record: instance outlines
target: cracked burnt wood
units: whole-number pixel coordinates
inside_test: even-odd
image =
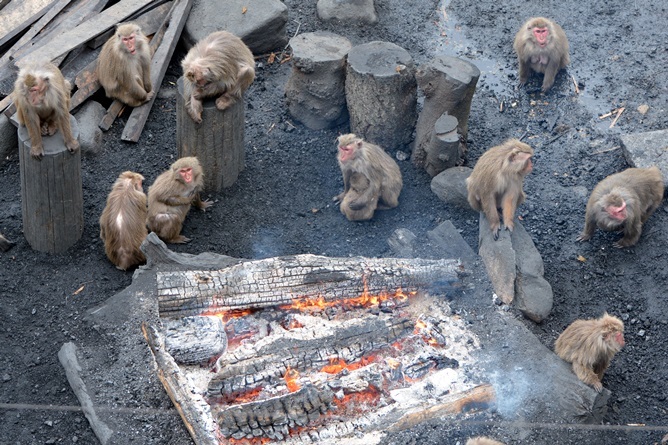
[[[279,336],[272,341],[264,341],[260,347],[251,346],[246,349],[231,351],[224,355],[218,362],[220,370],[209,382],[207,393],[211,398],[229,398],[265,385],[281,382],[288,368],[301,372],[310,369],[320,369],[332,360],[341,359],[349,363],[357,361],[363,357],[388,346],[396,340],[410,333],[415,325],[410,319],[393,316],[383,320],[379,317],[371,315],[342,322],[338,328],[320,337],[302,339]]]
[[[223,436],[239,440],[245,438],[250,439],[264,437],[275,440],[284,440],[290,435],[290,431],[296,427],[303,427],[316,420],[322,415],[334,408],[332,402],[334,398],[334,392],[327,388],[317,388],[310,383],[295,392],[265,400],[226,407],[216,410],[214,415]]]
[[[293,303],[296,299],[309,298],[320,298],[325,301],[342,300],[358,297],[362,294],[374,295],[393,294],[399,289],[406,293],[414,291],[427,291],[433,294],[440,294],[457,291],[460,277],[467,274],[459,260],[447,259],[441,260],[355,257],[349,258],[336,258],[305,254],[245,262],[217,271],[191,271],[160,272],[157,276],[157,290],[160,317],[181,317],[215,311],[220,312],[238,309],[262,308]]]
[[[141,329],[153,355],[157,366],[157,374],[171,400],[182,419],[195,444],[200,445],[220,445],[217,438],[218,428],[213,420],[209,404],[194,389],[189,380],[180,369],[174,360],[165,348],[165,341],[163,335],[154,327],[143,322]]]

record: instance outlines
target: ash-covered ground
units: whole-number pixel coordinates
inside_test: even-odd
[[[355,44],[378,40],[394,42],[409,51],[418,65],[443,52],[469,59],[483,71],[473,102],[468,131],[469,167],[488,148],[510,137],[522,137],[536,149],[534,170],[526,182],[527,200],[518,213],[545,261],[545,276],[554,289],[554,311],[541,325],[523,321],[550,349],[558,334],[575,319],[599,317],[605,310],[625,320],[627,343],[607,372],[602,384],[613,392],[604,426],[508,424],[499,415],[485,414],[465,422],[433,422],[387,437],[386,444],[455,444],[474,434],[485,433],[511,444],[657,444],[668,431],[667,396],[668,366],[668,308],[666,304],[668,211],[664,204],[647,223],[637,246],[620,250],[611,247],[617,235],[599,233],[584,245],[574,241],[582,228],[587,193],[604,177],[628,167],[620,147],[619,135],[668,128],[668,15],[665,4],[648,0],[541,3],[453,0],[442,4],[429,0],[375,0],[380,23],[372,26],[325,24],[316,17],[314,1],[286,0],[289,11],[288,35],[326,29],[348,37]],[[144,174],[148,185],[175,160],[175,84],[183,51],[177,51],[139,143],[124,143],[120,139],[127,113],[105,135],[102,154],[82,160],[85,228],[81,240],[64,254],[52,255],[32,251],[22,234],[18,156],[14,154],[0,166],[0,231],[18,244],[0,257],[0,444],[97,443],[58,362],[57,353],[64,342],[102,342],[103,334],[83,320],[83,314],[130,285],[133,273],[118,271],[105,257],[97,223],[110,187],[120,172],[130,169]],[[291,119],[282,93],[291,69],[290,63],[267,63],[267,56],[258,58],[257,77],[246,96],[246,167],[235,185],[211,197],[216,203],[207,213],[191,211],[183,232],[194,241],[186,245],[169,245],[173,251],[190,253],[213,252],[243,259],[303,253],[337,256],[390,256],[387,238],[398,228],[408,228],[420,237],[446,219],[452,221],[472,247],[477,250],[478,221],[468,212],[446,207],[430,190],[430,177],[407,160],[399,162],[405,183],[398,208],[377,213],[372,222],[349,223],[330,199],[343,188],[333,141],[348,127],[312,132]],[[525,89],[516,90],[517,70],[511,42],[521,23],[535,15],[548,16],[562,25],[571,43],[571,66],[557,76],[555,86],[545,95],[538,94],[539,80],[534,78]],[[142,419],[128,423],[147,444],[185,444],[192,443],[166,395],[154,381],[150,388],[134,395],[135,405],[122,408]],[[621,106],[626,109],[614,127],[597,117]],[[639,105],[650,106],[646,115],[636,111]],[[573,77],[582,91],[576,95]]]

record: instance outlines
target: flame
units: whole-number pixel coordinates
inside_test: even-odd
[[[236,309],[224,311],[219,311],[213,308],[212,310],[205,312],[200,315],[205,316],[215,316],[220,318],[224,323],[234,318],[241,318],[252,314],[258,310],[256,309]]]
[[[297,391],[301,389],[301,385],[296,381],[300,378],[299,372],[295,370],[288,366],[285,373],[283,377],[285,379],[287,388],[291,393]]]
[[[334,398],[333,402],[334,402],[340,410],[344,408],[348,411],[363,410],[367,406],[376,406],[380,400],[381,395],[379,390],[371,385],[369,388],[364,391],[347,394],[341,399]]]
[[[332,358],[329,360],[329,364],[324,366],[320,371],[330,374],[336,374],[340,372],[345,369],[352,371],[368,365],[371,363],[375,362],[376,358],[375,356],[371,356],[367,357],[363,357],[360,361],[354,363],[348,364],[343,359],[339,358]]]

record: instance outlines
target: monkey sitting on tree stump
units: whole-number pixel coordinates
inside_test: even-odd
[[[31,156],[31,142],[25,125],[18,128],[23,226],[24,236],[32,248],[38,251],[53,253],[62,253],[78,241],[83,234],[83,200],[81,170],[81,151],[68,152],[62,132],[58,131],[52,136],[42,136],[43,156],[41,160]],[[79,135],[79,129],[75,118],[70,115],[70,124],[72,136],[76,140]]]
[[[388,151],[402,149],[411,142],[417,116],[417,88],[414,63],[409,53],[401,47],[388,42],[375,41],[353,47],[348,53],[345,88],[347,105],[350,118],[350,130],[362,138],[384,147]]]
[[[418,118],[416,128],[416,136],[411,159],[415,166],[426,167],[426,159],[435,125],[441,116],[446,112],[457,119],[458,123],[457,130],[461,140],[465,144],[467,139],[468,123],[472,99],[481,71],[472,63],[455,57],[445,56],[439,56],[420,69],[416,73],[417,84],[424,93],[425,98],[423,108]]]

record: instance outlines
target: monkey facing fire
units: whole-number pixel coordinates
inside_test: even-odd
[[[114,35],[104,44],[98,59],[97,72],[99,81],[108,97],[116,99],[132,107],[137,107],[148,101],[153,97],[154,93],[150,76],[151,54],[148,40],[138,25],[132,23],[118,24]]]
[[[611,175],[599,182],[592,192],[586,207],[585,226],[577,241],[586,241],[592,237],[597,226],[603,231],[623,231],[623,237],[614,243],[614,247],[621,248],[635,245],[638,241],[642,232],[642,226],[658,207],[662,201],[664,192],[664,185],[661,171],[654,166],[649,168],[630,168],[618,173]]]
[[[70,105],[70,84],[63,76],[58,67],[49,62],[38,62],[26,66],[20,70],[14,86],[12,98],[17,108],[17,115],[19,123],[25,126],[28,132],[31,145],[30,155],[36,159],[41,159],[44,154],[42,136],[53,136],[57,130],[61,131],[66,146],[69,152],[74,153],[79,147],[79,143],[74,137],[71,129],[69,109]]]
[[[344,191],[332,199],[340,204],[340,210],[350,220],[367,220],[372,217],[376,209],[389,209],[398,206],[398,198],[403,185],[401,172],[396,162],[380,147],[365,141],[353,134],[345,134],[338,137],[338,153],[337,158],[343,176],[344,186]]]
[[[146,259],[139,247],[148,234],[146,226],[147,210],[147,198],[142,186],[143,176],[134,172],[126,171],[121,174],[113,185],[112,190],[108,196],[106,205],[99,220],[100,228],[100,238],[104,241],[106,254],[109,259],[118,269],[125,270],[136,265],[143,264]]]
[[[509,139],[502,144],[491,148],[484,153],[477,162],[470,176],[466,180],[469,203],[474,210],[483,212],[488,220],[495,240],[497,239],[501,223],[497,209],[502,208],[503,222],[506,229],[512,232],[514,228],[514,219],[517,206],[523,203],[526,196],[523,190],[524,177],[533,170],[532,162],[533,150],[530,146],[515,139]]]
[[[169,170],[161,174],[149,188],[148,195],[148,216],[147,223],[149,230],[154,231],[162,240],[172,243],[185,243],[191,240],[180,234],[185,217],[193,204],[200,209],[204,211],[213,204],[207,200],[202,201],[199,194],[203,187],[203,174],[201,166],[196,157],[184,157],[173,163]]]
[[[244,91],[248,89],[255,77],[255,65],[253,54],[240,38],[226,31],[218,31],[210,34],[191,48],[182,62],[184,77],[184,92],[186,111],[196,123],[202,122],[203,100],[210,97],[217,97],[215,103],[218,110],[224,110],[242,98]]]
[[[545,92],[551,88],[554,83],[557,72],[569,64],[569,44],[566,36],[560,25],[544,17],[534,17],[525,22],[516,34],[513,46],[518,58],[519,68],[519,81],[521,86],[526,83],[532,71],[544,74],[541,91]]]
[[[572,364],[573,371],[581,381],[591,386],[599,393],[602,389],[601,380],[612,359],[622,348],[625,344],[623,322],[618,318],[605,313],[599,319],[576,320],[561,333],[555,343],[555,352],[559,357]]]
[[[472,438],[471,438],[467,440],[466,445],[504,445],[503,443],[495,440],[488,437],[480,436]]]

